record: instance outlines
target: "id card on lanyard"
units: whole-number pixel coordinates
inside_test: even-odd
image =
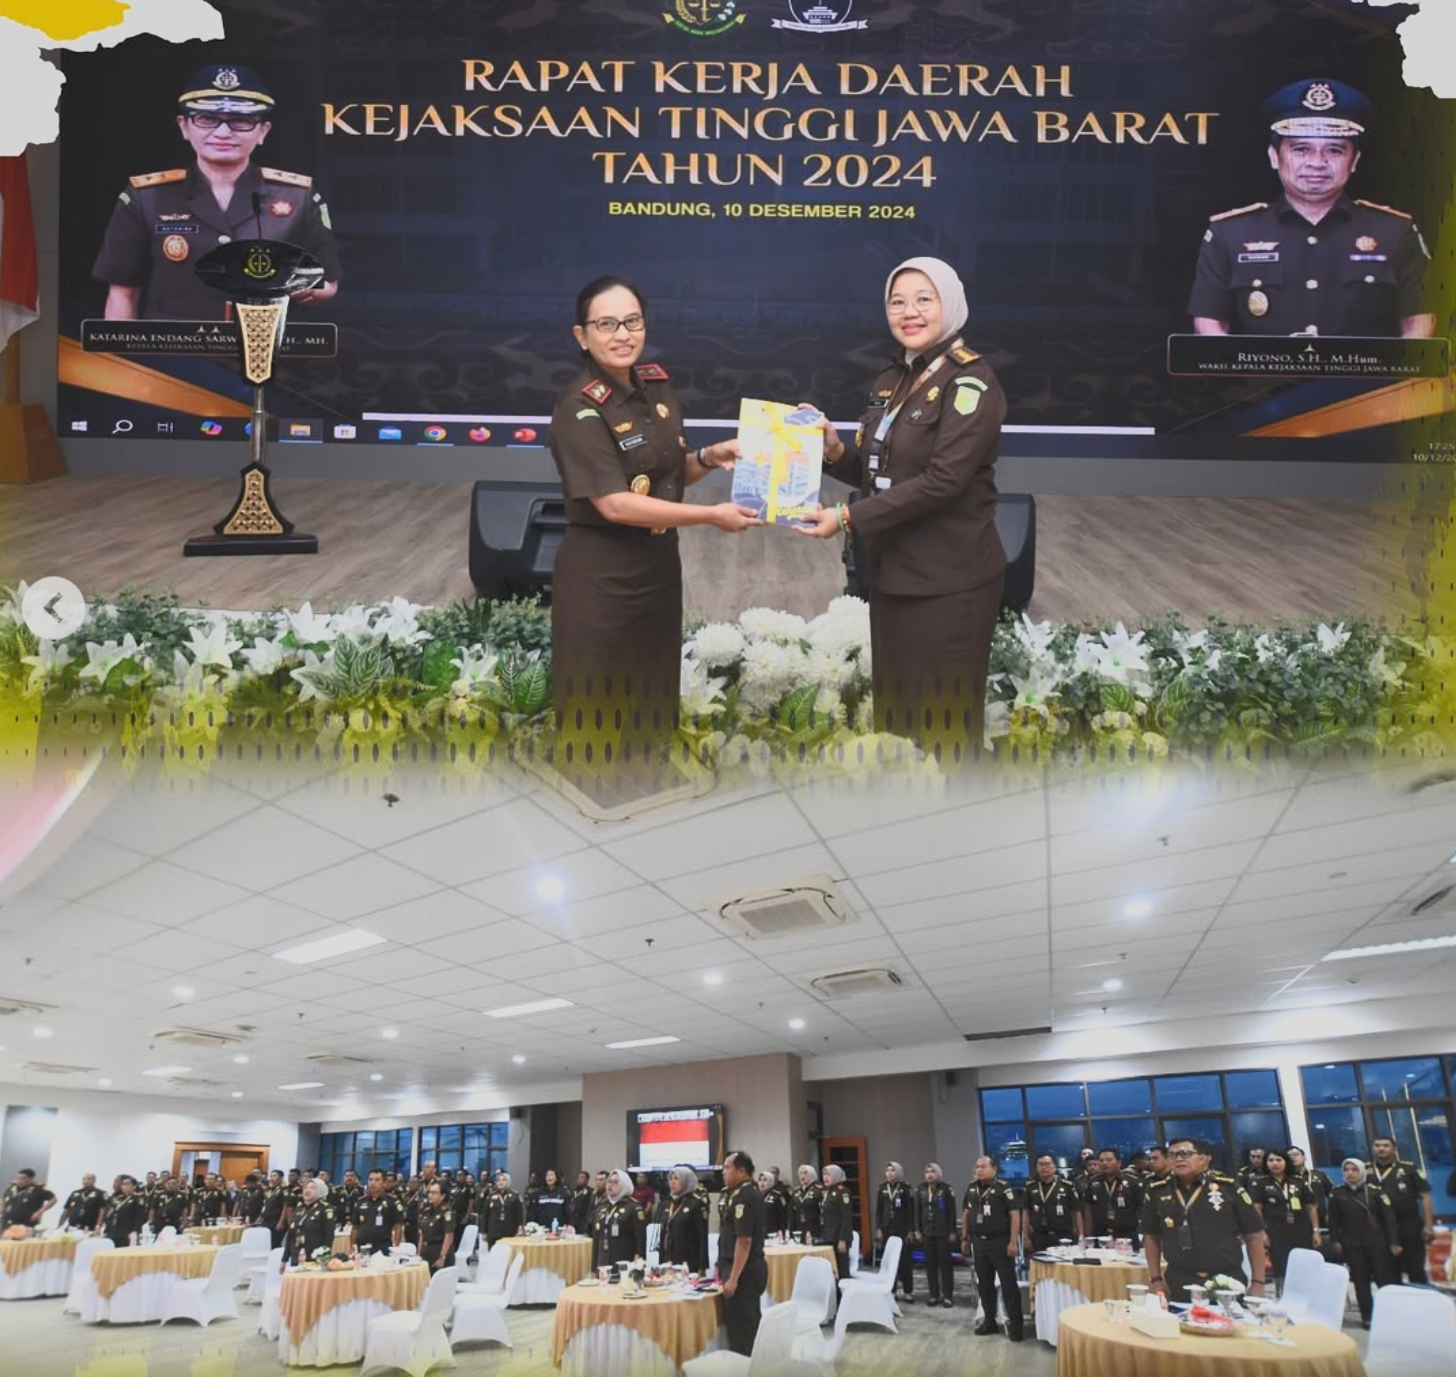
[[[871,441],[866,464],[867,471],[874,476],[876,489],[889,486],[889,480],[880,475],[880,457],[889,434],[901,411],[915,394],[943,365],[953,351],[964,346],[958,337],[933,363],[929,364],[913,382],[904,397],[882,415]]]

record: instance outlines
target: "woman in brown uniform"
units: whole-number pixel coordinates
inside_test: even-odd
[[[618,277],[603,277],[587,285],[578,296],[574,335],[583,352],[581,369],[560,394],[551,421],[550,446],[565,492],[568,529],[554,560],[552,600],[552,642],[555,706],[567,750],[597,741],[629,759],[669,736],[674,728],[680,689],[682,630],[682,582],[676,528],[704,523],[732,533],[763,524],[751,511],[729,502],[707,505],[683,503],[684,490],[716,468],[731,468],[739,452],[736,439],[690,451],[678,402],[662,365],[639,362],[646,340],[646,306],[639,291]]]
[[[825,461],[831,474],[859,489],[860,501],[826,508],[802,532],[828,540],[856,530],[862,538],[868,571],[876,729],[911,738],[945,758],[964,758],[980,743],[991,640],[1001,600],[1006,558],[994,524],[997,497],[993,471],[1006,404],[991,368],[959,338],[968,316],[964,287],[951,266],[935,258],[911,258],[894,270],[886,284],[888,328],[903,350],[875,380],[854,444],[844,445],[826,420]]]

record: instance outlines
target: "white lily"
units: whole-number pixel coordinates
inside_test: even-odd
[[[704,665],[694,659],[684,659],[681,666],[680,681],[680,695],[683,714],[688,717],[709,717],[723,702],[725,679],[721,677],[710,677]]]
[[[423,639],[426,634],[418,625],[417,614],[423,610],[423,605],[414,604],[402,597],[397,596],[388,604],[379,610],[382,614],[374,624],[375,632],[381,634],[386,641],[396,645],[412,645]]]
[[[29,588],[28,582],[22,580],[13,588],[3,589],[4,596],[0,598],[0,624],[20,625],[23,621],[23,601]]]
[[[1386,687],[1392,688],[1402,684],[1404,671],[1406,667],[1404,663],[1392,665],[1387,664],[1385,647],[1381,646],[1372,657],[1367,668],[1371,677]]]
[[[292,670],[290,676],[301,685],[300,702],[306,702],[313,699],[323,702],[329,701],[328,696],[319,690],[316,680],[323,677],[318,671],[331,672],[333,667],[333,653],[331,649],[322,659],[312,649],[304,651],[304,665]]]
[[[80,671],[80,679],[94,679],[100,684],[104,684],[111,671],[124,660],[132,659],[141,664],[145,663],[144,648],[137,643],[132,633],[127,632],[121,643],[109,640],[104,643],[86,642],[88,665]]]
[[[987,704],[984,715],[984,749],[992,749],[996,738],[1008,736],[1010,729],[1010,705],[1004,701],[998,700]]]
[[[242,649],[241,654],[251,673],[261,677],[270,675],[284,664],[291,656],[292,650],[282,644],[282,636],[271,640],[256,636],[253,648]]]
[[[1049,711],[1049,700],[1055,698],[1061,681],[1057,676],[1044,674],[1040,667],[1034,665],[1025,677],[1011,675],[1007,676],[1016,691],[1014,706],[1018,709],[1028,709],[1036,711],[1045,719]]]
[[[1277,657],[1278,652],[1269,633],[1261,633],[1255,640],[1254,645],[1257,658],[1260,664],[1266,664]]]
[[[1330,654],[1335,653],[1345,645],[1350,639],[1350,633],[1344,630],[1343,623],[1338,624],[1333,630],[1322,622],[1316,629],[1316,636],[1319,650],[1323,653]]]
[[[42,687],[48,679],[60,673],[74,658],[63,642],[39,639],[37,654],[22,657],[22,663],[31,666],[31,674],[27,684],[27,691],[33,692]]]
[[[370,622],[374,609],[367,608],[360,604],[356,604],[328,618],[335,636],[348,636],[360,642],[379,638]]]
[[[1130,635],[1120,620],[1113,631],[1101,633],[1100,640],[1089,643],[1088,652],[1096,664],[1097,673],[1103,678],[1119,683],[1130,684],[1148,672],[1147,648],[1143,644],[1144,633],[1140,631]]]
[[[1036,624],[1024,611],[1014,629],[1014,633],[1018,641],[1027,651],[1034,663],[1051,657],[1055,630],[1048,619]]]
[[[289,612],[285,614],[289,629],[300,646],[332,641],[334,633],[329,616],[315,614],[310,602],[305,602],[297,612]]]
[[[200,665],[214,665],[227,670],[233,669],[232,655],[242,647],[242,641],[231,638],[226,622],[220,619],[211,624],[206,630],[198,627],[191,628],[189,632],[189,649],[195,662]]]
[[[460,657],[452,659],[450,663],[461,672],[451,686],[451,694],[458,696],[467,696],[479,690],[493,675],[499,657],[495,651],[488,647],[477,646],[462,649]]]

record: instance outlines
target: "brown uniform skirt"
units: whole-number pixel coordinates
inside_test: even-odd
[[[875,730],[909,738],[947,764],[974,758],[984,733],[984,707],[992,637],[1001,602],[1005,573],[999,573],[974,588],[925,597],[891,595],[872,591],[870,599]]]
[[[568,754],[557,763],[606,763],[643,757],[669,740],[675,729],[680,692],[682,640],[682,579],[676,532],[654,537],[572,524],[555,557],[552,594],[553,687],[561,750]]]

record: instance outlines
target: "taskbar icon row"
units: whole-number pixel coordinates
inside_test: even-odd
[[[269,421],[269,440],[278,443],[324,443],[328,441],[348,443],[411,443],[427,446],[475,445],[537,446],[545,444],[543,430],[530,426],[491,427],[466,423],[329,422],[319,418],[280,417]],[[177,416],[165,419],[138,419],[122,417],[103,420],[74,418],[69,421],[69,433],[76,437],[239,440],[251,438],[252,422],[242,417],[202,418]]]

